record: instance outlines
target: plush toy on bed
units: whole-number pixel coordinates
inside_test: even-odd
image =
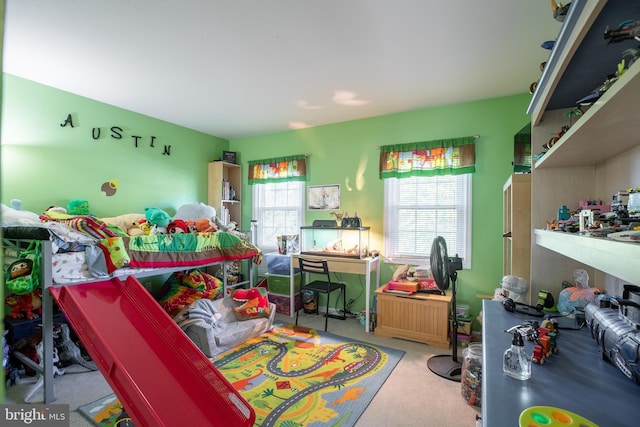
[[[195,221],[196,231],[204,233],[209,232],[213,232],[217,231],[217,227],[215,225],[210,219],[206,218],[201,218]]]
[[[162,234],[166,233],[167,226],[171,223],[172,219],[169,214],[162,210],[161,209],[152,207],[153,208],[145,208],[145,215],[146,219],[151,226],[153,226],[153,231],[152,229],[151,234]]]
[[[104,223],[108,225],[113,227],[117,227],[125,233],[130,236],[140,235],[144,234],[138,226],[138,221],[146,219],[144,214],[129,213],[131,214],[126,214],[120,215],[113,217],[101,218]]]
[[[88,200],[78,199],[73,199],[68,202],[67,209],[67,213],[71,215],[90,215],[89,204]]]
[[[168,224],[167,228],[167,232],[168,234],[172,234],[189,233],[189,229],[187,224],[188,223],[183,220],[179,219],[174,219]]]

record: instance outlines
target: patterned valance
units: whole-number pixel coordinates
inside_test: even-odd
[[[302,181],[306,180],[306,157],[302,155],[291,156],[267,159],[249,161],[248,176],[248,182],[250,185],[258,183],[269,183],[287,181]]]
[[[476,137],[463,137],[451,139],[389,145],[380,147],[380,178],[400,178],[414,176],[455,175],[475,172],[475,143]]]

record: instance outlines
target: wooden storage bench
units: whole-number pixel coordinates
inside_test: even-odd
[[[434,346],[445,348],[449,348],[449,324],[451,295],[445,295],[423,294],[419,293],[409,296],[383,292],[384,285],[376,290],[377,304],[377,325],[374,333],[379,336],[393,337],[425,343]]]

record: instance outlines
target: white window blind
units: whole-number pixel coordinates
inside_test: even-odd
[[[417,176],[407,178],[389,178],[384,180],[384,193],[385,259],[394,263],[419,264],[428,264],[432,242],[438,236],[442,236],[446,241],[449,256],[459,255],[463,260],[463,268],[470,268],[471,264],[470,244],[471,236],[471,174],[427,177]]]
[[[277,252],[277,236],[299,234],[300,226],[304,224],[304,206],[305,184],[302,180],[260,184],[253,184],[253,201],[252,205],[253,219],[257,220],[257,240],[256,244],[264,253]]]

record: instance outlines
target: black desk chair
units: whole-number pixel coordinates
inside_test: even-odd
[[[300,289],[301,296],[306,291],[312,291],[316,293],[326,294],[327,301],[326,305],[325,326],[325,331],[327,331],[328,319],[330,317],[346,320],[346,285],[343,283],[339,283],[331,281],[328,265],[326,260],[312,260],[299,257],[299,267],[305,284]],[[343,305],[342,316],[329,314],[330,300],[331,292],[338,291],[342,293]],[[327,277],[325,278],[316,280],[308,279],[306,273]],[[298,323],[298,314],[299,310],[296,310],[296,326]],[[318,314],[319,305],[316,301],[316,314]]]

